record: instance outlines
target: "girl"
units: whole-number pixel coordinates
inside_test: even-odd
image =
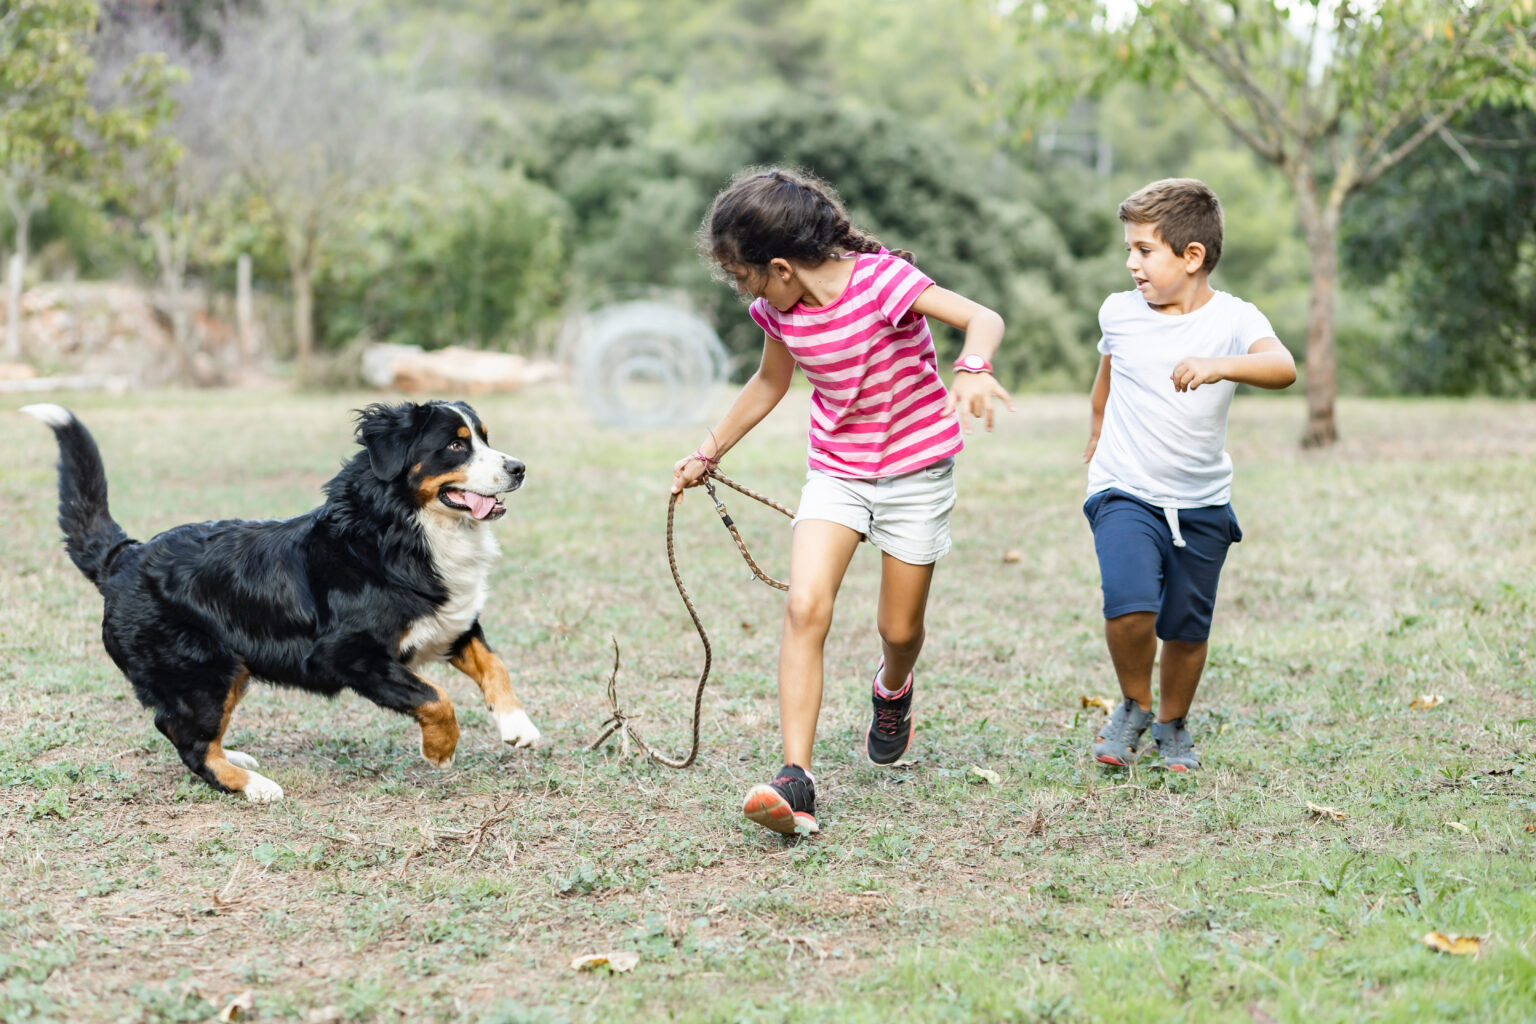
[[[813,386],[808,473],[793,528],[788,593],[778,672],[784,765],[771,782],[751,788],[742,805],[746,817],[780,834],[817,832],[812,753],[823,688],[823,646],[831,624],[835,596],[858,543],[866,537],[883,551],[877,622],[883,657],[873,676],[873,718],[866,737],[866,754],[875,766],[895,765],[912,740],[913,669],[924,640],[924,614],[934,563],[950,549],[948,521],[955,498],[952,463],[974,416],[993,428],[992,397],[1012,407],[1008,394],[991,376],[990,360],[1005,327],[998,313],[938,286],[912,264],[910,252],[889,252],[853,227],[832,188],[808,174],[771,170],[743,173],[717,196],[701,228],[701,248],[750,304],[749,314],[766,333],[760,367],[703,444],[674,465],[673,494],[696,485],[785,395],[797,364]],[[966,332],[952,394],[938,374],[928,315]]]

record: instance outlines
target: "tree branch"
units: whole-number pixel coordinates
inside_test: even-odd
[[[1187,71],[1184,77],[1186,83],[1233,133],[1237,135],[1252,149],[1259,155],[1273,163],[1282,163],[1284,158],[1284,147],[1274,140],[1262,138],[1233,114],[1224,107],[1211,91],[1198,80],[1192,72]]]
[[[1451,119],[1471,102],[1472,95],[1463,95],[1441,111],[1429,118],[1423,126],[1400,145],[1375,161],[1359,176],[1350,191],[1367,187],[1403,160],[1429,138],[1437,134]]]

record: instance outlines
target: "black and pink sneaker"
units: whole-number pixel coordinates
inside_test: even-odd
[[[814,778],[805,770],[795,765],[785,765],[772,782],[755,786],[746,794],[743,805],[743,812],[747,818],[775,832],[786,835],[815,833],[820,830],[815,817],[815,797]]]
[[[866,735],[866,754],[872,764],[882,767],[891,766],[897,763],[908,749],[915,730],[911,709],[915,676],[910,672],[900,691],[893,698],[882,695],[880,687],[883,678],[884,664],[883,658],[872,682],[873,717]]]

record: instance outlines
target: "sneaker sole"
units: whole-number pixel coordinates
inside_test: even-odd
[[[769,785],[761,784],[749,791],[744,800],[743,813],[750,820],[774,832],[785,835],[816,833],[820,829],[814,817],[806,812],[794,812],[789,804]]]
[[[1105,754],[1101,755],[1095,755],[1095,759],[1101,763],[1113,766],[1122,767],[1130,767],[1129,763],[1121,760],[1110,755]]]
[[[870,752],[870,740],[873,730],[873,724],[866,730],[866,757],[870,764],[877,767],[890,767],[898,764],[909,748],[915,735],[915,722],[909,721],[909,731],[906,743],[898,753],[888,761],[877,761]]]

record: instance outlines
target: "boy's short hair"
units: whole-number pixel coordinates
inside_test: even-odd
[[[1212,190],[1200,180],[1189,178],[1168,178],[1146,185],[1123,201],[1118,208],[1119,219],[1124,222],[1153,225],[1158,235],[1178,255],[1182,256],[1190,242],[1200,242],[1206,250],[1202,268],[1208,273],[1214,270],[1222,253],[1223,217],[1220,202]]]

